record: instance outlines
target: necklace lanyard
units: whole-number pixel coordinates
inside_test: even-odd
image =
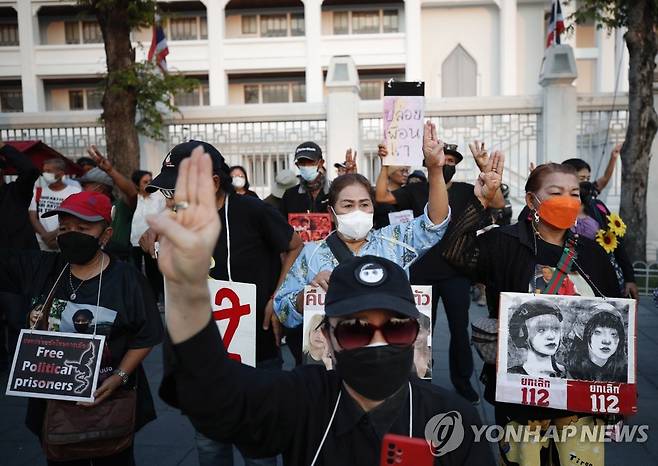
[[[329,422],[313,459],[310,466],[315,466],[316,462],[318,459],[321,451],[326,439],[334,420],[341,398],[342,390],[340,390]],[[412,438],[413,414],[413,397],[412,388],[410,382],[408,382],[409,394],[409,437]]]

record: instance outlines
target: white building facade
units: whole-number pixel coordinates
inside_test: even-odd
[[[324,148],[331,162],[340,159],[348,146],[360,151],[359,170],[374,179],[377,172],[376,144],[381,140],[381,100],[387,80],[424,80],[427,99],[426,114],[438,124],[442,137],[468,152],[467,143],[476,138],[507,151],[506,179],[516,204],[521,203],[528,164],[577,156],[589,160],[594,172],[602,172],[612,145],[623,140],[627,118],[628,60],[622,30],[609,33],[590,24],[576,26],[562,40],[573,48],[577,77],[564,82],[574,104],[562,111],[545,97],[551,95],[539,79],[544,56],[550,0],[410,0],[400,1],[298,0],[204,0],[158,2],[170,51],[167,61],[170,71],[198,79],[198,86],[191,92],[173,96],[182,113],[168,117],[166,141],[142,140],[141,166],[156,171],[169,146],[191,137],[215,143],[232,164],[245,165],[255,190],[265,196],[277,170],[290,167],[292,149],[303,140],[315,140]],[[104,48],[97,21],[79,10],[74,1],[48,0],[0,0],[0,138],[5,139],[41,139],[73,158],[84,155],[84,147],[92,142],[104,148],[104,131],[98,119],[102,94],[99,87],[105,68]],[[135,30],[132,37],[139,61],[145,59],[151,40],[151,30]],[[619,171],[603,196],[615,210],[619,202]],[[574,135],[548,140],[563,114]],[[475,166],[467,156],[457,176],[472,180]],[[656,255],[658,231],[649,235],[650,258]],[[565,17],[569,16],[571,5],[563,5]]]

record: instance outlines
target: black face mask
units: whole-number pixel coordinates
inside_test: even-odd
[[[584,204],[589,203],[593,199],[597,197],[597,191],[593,182],[588,181],[584,181],[579,183],[581,202]]]
[[[78,265],[85,264],[91,261],[97,253],[100,248],[99,238],[79,232],[69,232],[58,235],[57,242],[61,251],[62,255],[69,263]]]
[[[393,395],[408,379],[411,373],[413,365],[414,345],[403,347],[387,345],[386,346],[366,347],[349,350],[343,350],[335,353],[337,372],[347,384],[362,396],[375,401],[383,400]]]
[[[443,168],[443,175],[445,182],[445,183],[449,183],[455,174],[456,170],[456,166],[452,165],[444,165]]]

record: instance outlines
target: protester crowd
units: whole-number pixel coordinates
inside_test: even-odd
[[[78,448],[83,435],[69,448],[51,448],[47,428],[59,405],[29,397],[26,424],[43,445],[50,465],[134,465],[133,434],[156,416],[149,385],[160,385],[159,396],[191,418],[200,466],[232,465],[234,444],[248,465],[276,465],[278,455],[288,465],[378,464],[382,440],[386,433],[425,439],[427,422],[438,413],[457,411],[466,427],[482,425],[474,406],[482,401],[472,383],[475,367],[471,347],[469,311],[472,287],[477,287],[492,323],[498,317],[500,292],[545,293],[566,249],[577,252],[578,295],[639,298],[631,263],[622,239],[614,250],[605,249],[596,238],[612,213],[598,197],[612,176],[619,148],[614,149],[604,175],[592,183],[590,165],[578,158],[531,167],[525,187],[525,207],[513,218],[508,187],[502,183],[505,157],[499,150],[489,153],[485,142],[475,140],[468,148],[479,173],[470,173],[470,183],[453,179],[465,156],[456,144],[441,140],[435,125],[427,122],[423,134],[423,167],[390,166],[386,144],[378,147],[381,168],[374,185],[358,171],[356,152],[347,149],[345,161],[328,168],[321,147],[313,141],[300,142],[293,155],[295,168],[274,172],[271,193],[263,201],[250,187],[247,169],[228,165],[219,147],[194,139],[174,146],[164,157],[160,172],[120,173],[94,145],[77,161],[84,175],[68,178],[64,159],[49,159],[38,167],[9,144],[0,143],[0,173],[11,167],[18,174],[11,181],[0,175],[0,201],[2,205],[0,264],[0,369],[8,369],[21,328],[83,333],[98,332],[106,337],[94,403],[73,405],[73,417],[113,422],[104,405],[134,412],[130,428],[108,444],[96,441],[90,449]],[[207,279],[256,284],[255,369],[228,356],[210,312]],[[432,325],[443,302],[450,334],[448,358],[433,363],[449,370],[454,392],[415,377],[413,347],[421,328],[410,284],[432,286]],[[476,442],[469,427],[461,444],[433,464],[466,465],[476,464],[569,465],[573,444],[502,441],[496,460],[487,441]],[[485,400],[493,405],[498,426],[599,426],[611,420],[604,416],[495,401],[496,360],[485,356],[481,375]],[[303,363],[304,290],[308,285],[326,290],[325,315],[311,329],[328,345],[321,355],[335,370]],[[537,319],[563,320],[550,306],[531,306],[514,317],[517,345],[545,357],[535,342]],[[329,235],[322,239],[301,235],[301,223],[292,223],[291,214],[329,214]],[[164,341],[165,379],[148,381],[141,366],[145,356]],[[600,439],[577,445],[581,464],[604,465],[606,447]],[[597,338],[597,328],[614,328],[617,340],[624,329],[608,318],[587,327],[583,341]],[[295,358],[296,369],[283,372],[281,351],[284,342]],[[577,294],[567,280],[560,283],[559,294]],[[569,371],[548,356],[549,372]],[[572,355],[586,365],[587,343]],[[519,364],[514,373],[529,374],[529,365]]]

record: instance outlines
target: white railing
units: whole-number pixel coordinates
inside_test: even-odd
[[[275,172],[290,165],[292,152],[298,143],[312,139],[325,149],[329,130],[326,123],[326,109],[324,104],[296,103],[292,104],[232,105],[220,107],[184,107],[179,115],[172,115],[167,121],[167,138],[162,150],[184,140],[192,138],[205,140],[217,146],[231,164],[240,164],[247,168],[252,184],[260,194],[267,194]],[[541,96],[427,99],[426,115],[438,125],[440,136],[448,142],[457,144],[465,158],[456,175],[459,180],[472,181],[477,172],[467,144],[476,139],[486,141],[487,147],[504,150],[507,158],[504,182],[509,185],[513,202],[516,206],[522,204],[529,163],[536,163],[541,137]],[[20,139],[40,139],[73,159],[82,156],[90,143],[105,149],[104,129],[98,121],[99,112],[83,111],[79,112],[57,112],[0,114],[0,136],[3,140]],[[591,163],[594,175],[604,169],[610,148],[624,137],[627,118],[627,97],[579,96],[578,156]],[[379,170],[375,149],[382,138],[381,101],[361,101],[359,108],[360,147],[367,163],[360,170],[373,181]],[[620,170],[617,170],[609,188],[602,195],[612,210],[618,209]],[[158,167],[160,160],[154,160],[145,165]],[[565,159],[573,154],[564,154]]]
[[[654,290],[658,288],[658,262],[649,262],[637,261],[633,263],[636,282],[641,295],[651,295]]]

